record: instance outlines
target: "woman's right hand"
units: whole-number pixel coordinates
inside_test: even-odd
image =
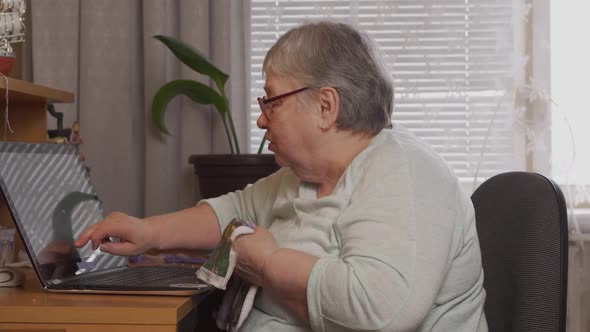
[[[120,212],[114,212],[109,215],[103,220],[95,224],[86,230],[78,239],[75,243],[76,247],[84,247],[90,240],[92,244],[93,251],[99,247],[101,251],[117,255],[122,255],[126,256],[137,255],[155,247],[155,232],[152,224],[144,222],[142,219],[136,218]],[[112,238],[117,238],[115,242],[111,241]]]

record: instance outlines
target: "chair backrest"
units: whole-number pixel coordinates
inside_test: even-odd
[[[487,294],[484,308],[490,331],[565,331],[566,319],[568,244],[567,212],[564,197],[559,187],[551,180],[539,174],[526,172],[509,172],[497,175],[487,180],[478,187],[471,197],[474,205],[478,235],[480,242],[484,275],[484,287]]]

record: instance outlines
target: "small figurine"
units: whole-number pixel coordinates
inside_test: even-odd
[[[80,124],[77,120],[73,122],[71,130],[72,130],[71,135],[69,142],[72,144],[81,144],[84,142],[83,141],[80,135]]]
[[[81,138],[80,131],[80,125],[79,121],[75,120],[72,124],[71,130],[71,134],[69,139],[69,143],[75,145],[77,147],[79,155],[79,160],[84,164],[85,160],[85,156],[84,155],[80,149],[80,145],[84,143],[83,139]],[[84,165],[85,170],[87,171],[88,175],[90,175],[90,168],[86,165]]]
[[[83,140],[80,135],[80,124],[77,120],[73,122],[71,129],[71,133],[69,141],[70,144],[78,145],[78,149],[80,144],[83,144]],[[80,151],[79,150],[80,159],[83,163],[85,159],[85,158],[82,152]]]

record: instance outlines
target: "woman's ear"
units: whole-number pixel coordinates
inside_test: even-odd
[[[333,127],[335,123],[339,113],[340,109],[340,98],[337,90],[332,87],[327,86],[319,89],[320,103],[321,111],[321,115],[320,113],[322,123],[320,124],[320,128],[325,131]]]

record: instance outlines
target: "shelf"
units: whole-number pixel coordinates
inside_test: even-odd
[[[10,78],[8,78],[9,98],[9,106],[13,103],[55,103],[57,102],[70,103],[74,101],[74,94],[66,91],[60,90],[26,81]],[[6,80],[2,77],[0,77],[0,100],[4,105],[5,99]]]

